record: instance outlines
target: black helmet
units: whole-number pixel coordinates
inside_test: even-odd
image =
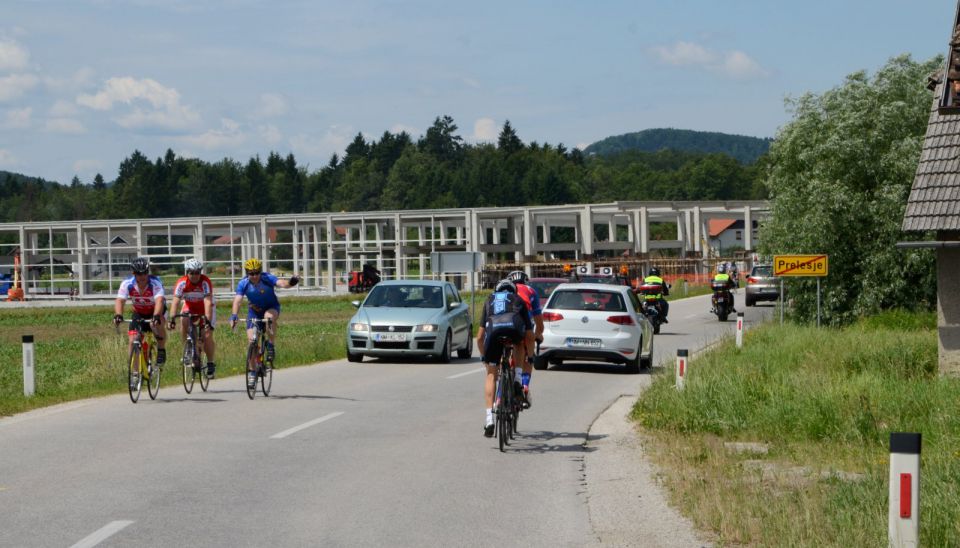
[[[516,294],[514,293],[518,292],[514,283],[508,279],[503,279],[497,283],[495,288],[495,292],[501,292],[505,291]]]
[[[660,270],[656,267],[651,267],[648,272],[648,276],[655,276],[659,277],[661,273],[660,274]]]
[[[149,263],[146,257],[137,257],[131,261],[131,267],[134,274],[143,274],[148,273],[149,269]]]
[[[515,270],[508,274],[507,279],[508,279],[516,284],[526,284],[529,279],[528,275],[523,271],[519,270]]]

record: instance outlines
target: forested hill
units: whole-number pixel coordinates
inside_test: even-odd
[[[772,139],[727,134],[723,133],[673,129],[648,129],[643,131],[608,137],[592,144],[584,149],[584,153],[605,156],[633,150],[652,152],[663,150],[726,154],[745,164],[752,164],[769,149]]]
[[[358,134],[342,156],[334,155],[321,169],[309,170],[291,154],[269,153],[268,158],[224,159],[216,162],[180,157],[170,150],[153,160],[137,150],[121,162],[115,179],[109,182],[100,174],[85,182],[75,177],[69,184],[52,183],[15,174],[0,173],[0,222],[198,216],[253,215],[312,212],[392,210],[613,202],[619,200],[733,200],[766,198],[759,165],[745,165],[726,155],[663,150],[656,152],[630,151],[614,155],[589,157],[562,144],[523,142],[509,123],[505,123],[496,143],[465,144],[452,117],[438,117],[424,135],[415,140],[408,134],[385,132],[376,140]]]

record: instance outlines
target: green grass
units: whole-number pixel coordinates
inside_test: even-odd
[[[692,357],[684,391],[675,390],[672,372],[659,376],[636,404],[633,416],[655,439],[653,452],[666,462],[671,489],[701,527],[714,531],[721,543],[750,543],[766,546],[877,546],[886,544],[889,436],[891,432],[919,432],[923,434],[921,518],[921,544],[925,546],[960,546],[960,418],[960,379],[938,377],[935,320],[934,315],[893,312],[866,319],[844,330],[769,324],[746,333],[742,351],[728,340],[712,351]],[[758,458],[780,470],[803,465],[814,471],[839,470],[864,474],[863,481],[812,478],[781,482],[751,472],[742,461]],[[769,443],[770,453],[762,457],[731,454],[723,449],[722,441],[752,441]]]

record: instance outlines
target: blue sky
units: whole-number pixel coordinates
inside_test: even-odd
[[[228,157],[243,162],[255,155],[293,153],[300,164],[316,171],[361,132],[370,140],[389,130],[419,137],[438,115],[451,115],[468,143],[492,141],[508,118],[522,140],[584,146],[605,137],[649,128],[668,127],[771,137],[791,118],[783,99],[838,86],[850,72],[879,69],[890,57],[908,52],[919,61],[945,52],[956,5],[954,0],[788,1],[768,0],[503,1],[85,0],[3,0],[0,10],[0,168],[67,183],[75,174],[86,184],[99,172],[109,181],[115,178],[121,161],[137,149],[154,159],[170,148],[179,155],[213,161]]]

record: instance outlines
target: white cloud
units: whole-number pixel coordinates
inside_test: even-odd
[[[76,115],[78,111],[77,107],[72,103],[62,100],[57,100],[48,111],[48,114],[53,117],[68,117]]]
[[[416,139],[420,135],[421,131],[420,129],[400,123],[394,125],[390,128],[390,132],[394,134],[400,134],[401,132],[405,132],[412,137],[410,138]]]
[[[477,141],[492,141],[497,139],[498,133],[496,122],[490,118],[480,118],[475,121],[474,126],[473,139]]]
[[[353,139],[356,134],[352,126],[331,126],[321,137],[301,133],[290,138],[290,145],[296,156],[317,157],[329,156],[335,152],[341,155],[345,148]]]
[[[0,126],[5,129],[21,129],[30,127],[31,123],[32,109],[31,107],[26,107],[21,109],[12,109],[7,111],[3,122]]]
[[[180,104],[180,95],[177,89],[166,87],[151,79],[135,79],[131,77],[115,77],[107,80],[101,90],[94,95],[84,94],[77,97],[77,103],[95,110],[106,111],[113,109],[115,104],[133,105],[133,111],[119,117],[115,121],[124,128],[142,128],[157,127],[171,129],[180,129],[185,128],[199,121],[199,115],[188,106]]]
[[[44,77],[44,82],[47,87],[55,91],[64,92],[70,92],[90,87],[93,82],[94,71],[88,67],[77,69],[71,77],[63,78],[48,76]]]
[[[15,156],[8,150],[4,149],[0,149],[0,167],[12,167],[17,166],[18,162]]]
[[[278,128],[274,125],[266,125],[259,128],[262,139],[270,145],[275,145],[281,142],[283,138],[282,134]]]
[[[28,63],[29,55],[26,49],[25,49],[16,42],[12,40],[0,40],[0,70],[7,71],[21,70],[27,67]]]
[[[724,52],[711,50],[701,45],[690,42],[679,41],[674,44],[667,46],[658,46],[651,49],[653,56],[663,64],[674,66],[698,66],[715,73],[734,79],[750,79],[766,77],[770,74],[745,52],[734,50]]]
[[[4,77],[0,77],[0,101],[8,101],[19,97],[36,86],[38,82],[38,78],[31,74],[12,74]]]
[[[102,165],[100,161],[91,159],[81,159],[74,162],[72,166],[74,173],[91,175],[99,171],[100,171]]]
[[[288,109],[286,101],[282,95],[271,93],[265,93],[260,96],[260,101],[259,105],[255,110],[253,116],[258,119],[262,119],[273,118],[284,115]]]
[[[246,136],[242,131],[238,123],[232,119],[226,118],[221,119],[221,129],[210,130],[198,135],[189,135],[180,138],[180,142],[207,150],[222,150],[242,144],[246,140]]]
[[[47,120],[45,127],[47,131],[55,133],[74,134],[84,133],[85,129],[79,120],[68,118],[52,118]]]

